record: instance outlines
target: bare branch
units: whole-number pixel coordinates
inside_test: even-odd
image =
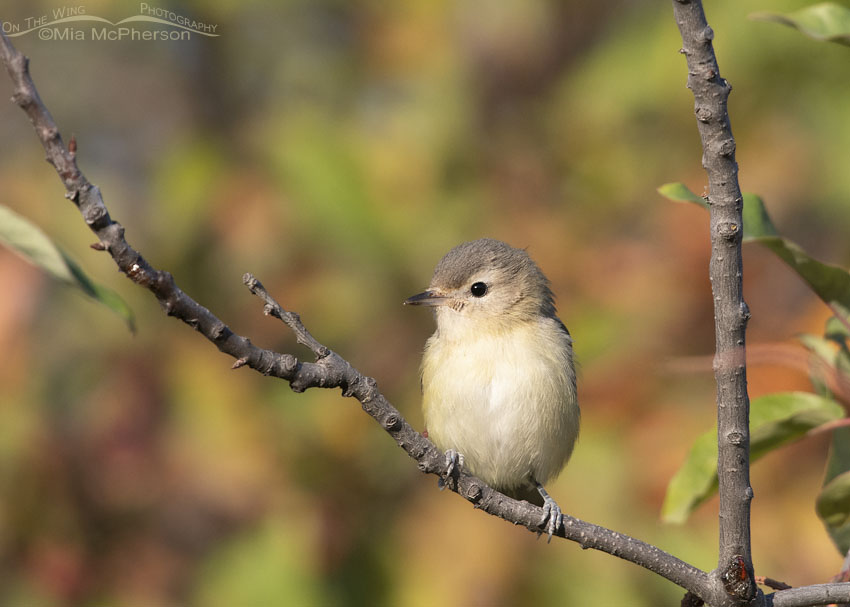
[[[180,290],[169,273],[154,268],[124,240],[124,229],[110,218],[98,188],[87,181],[76,165],[76,140],[73,150],[67,149],[52,118],[42,102],[28,72],[27,60],[0,30],[0,54],[15,88],[13,99],[27,113],[46,152],[48,161],[54,165],[71,199],[79,208],[86,222],[99,239],[95,248],[108,251],[122,272],[133,281],[153,293],[168,315],[176,317],[202,334],[221,351],[235,358],[234,368],[248,366],[264,374],[287,380],[294,391],[300,392],[312,387],[341,388],[344,395],[356,398],[368,414],[374,418],[407,454],[415,460],[423,472],[444,476],[446,472],[445,457],[407,422],[380,392],[374,379],[363,375],[337,354],[316,341],[302,325],[297,315],[283,310],[252,276],[246,275],[244,280],[251,290],[266,302],[265,311],[287,323],[300,341],[317,355],[316,363],[300,362],[294,356],[256,347],[246,338],[238,335],[207,309]],[[654,546],[628,536],[566,515],[564,525],[556,535],[577,542],[582,546],[606,552],[652,571],[705,599],[711,598],[709,575]],[[477,478],[462,471],[450,488],[483,511],[538,533],[544,510],[527,502],[514,500],[496,491]]]
[[[744,350],[746,325],[750,315],[742,294],[742,262],[741,249],[743,200],[738,181],[738,168],[735,158],[735,145],[727,110],[727,99],[732,87],[720,75],[712,43],[714,32],[707,23],[700,0],[673,0],[674,15],[683,41],[682,53],[686,56],[689,73],[687,83],[695,97],[695,112],[703,149],[703,165],[708,175],[712,254],[709,269],[715,308],[716,352],[714,366],[717,389],[718,424],[719,530],[719,553],[718,572],[723,576],[727,592],[738,602],[745,604],[755,597],[758,591],[753,574],[750,531],[750,505],[753,495],[749,479],[749,408]],[[743,576],[733,582],[728,581],[738,575]]]
[[[771,607],[804,607],[850,603],[850,584],[846,583],[828,583],[794,588],[777,592],[766,597],[766,606]]]

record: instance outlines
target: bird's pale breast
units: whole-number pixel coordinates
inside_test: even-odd
[[[462,324],[436,333],[428,340],[422,368],[424,417],[429,436],[441,450],[454,449],[464,455],[466,468],[497,489],[508,490],[527,485],[531,477],[543,484],[558,474],[570,455],[578,433],[579,415],[575,391],[575,376],[570,338],[555,318],[540,318],[532,321],[517,323],[509,329],[501,327],[489,334],[479,323],[470,323],[467,330]]]

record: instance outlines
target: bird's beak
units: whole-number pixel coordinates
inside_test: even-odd
[[[448,299],[447,297],[433,290],[428,290],[408,298],[402,303],[405,305],[412,305],[435,306],[445,305]]]

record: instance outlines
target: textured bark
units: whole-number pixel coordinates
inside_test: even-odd
[[[716,352],[713,365],[717,387],[719,508],[719,552],[718,573],[728,594],[738,603],[747,604],[757,593],[752,564],[750,530],[750,505],[753,495],[749,477],[749,401],[747,391],[745,356],[745,330],[750,314],[743,297],[741,244],[743,200],[738,181],[738,168],[735,158],[735,143],[727,110],[727,99],[732,87],[720,75],[712,43],[715,34],[707,23],[700,0],[673,0],[673,9],[683,42],[682,52],[686,57],[689,70],[687,84],[695,99],[694,109],[703,149],[702,163],[709,180],[710,233],[712,250],[709,270],[715,309]]]

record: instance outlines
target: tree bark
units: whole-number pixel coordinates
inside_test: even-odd
[[[688,73],[687,86],[693,93],[695,101],[694,109],[703,150],[702,163],[708,175],[710,220],[711,256],[709,271],[715,310],[716,351],[713,365],[717,387],[719,508],[719,556],[717,572],[729,596],[741,604],[746,604],[757,595],[752,562],[750,530],[750,506],[753,494],[749,478],[749,400],[747,390],[745,355],[745,332],[750,313],[743,298],[742,267],[742,216],[743,200],[738,180],[738,166],[734,156],[736,147],[727,110],[727,99],[732,87],[721,77],[713,48],[714,30],[708,25],[700,0],[673,0],[673,7],[683,44],[681,51],[687,59]]]

